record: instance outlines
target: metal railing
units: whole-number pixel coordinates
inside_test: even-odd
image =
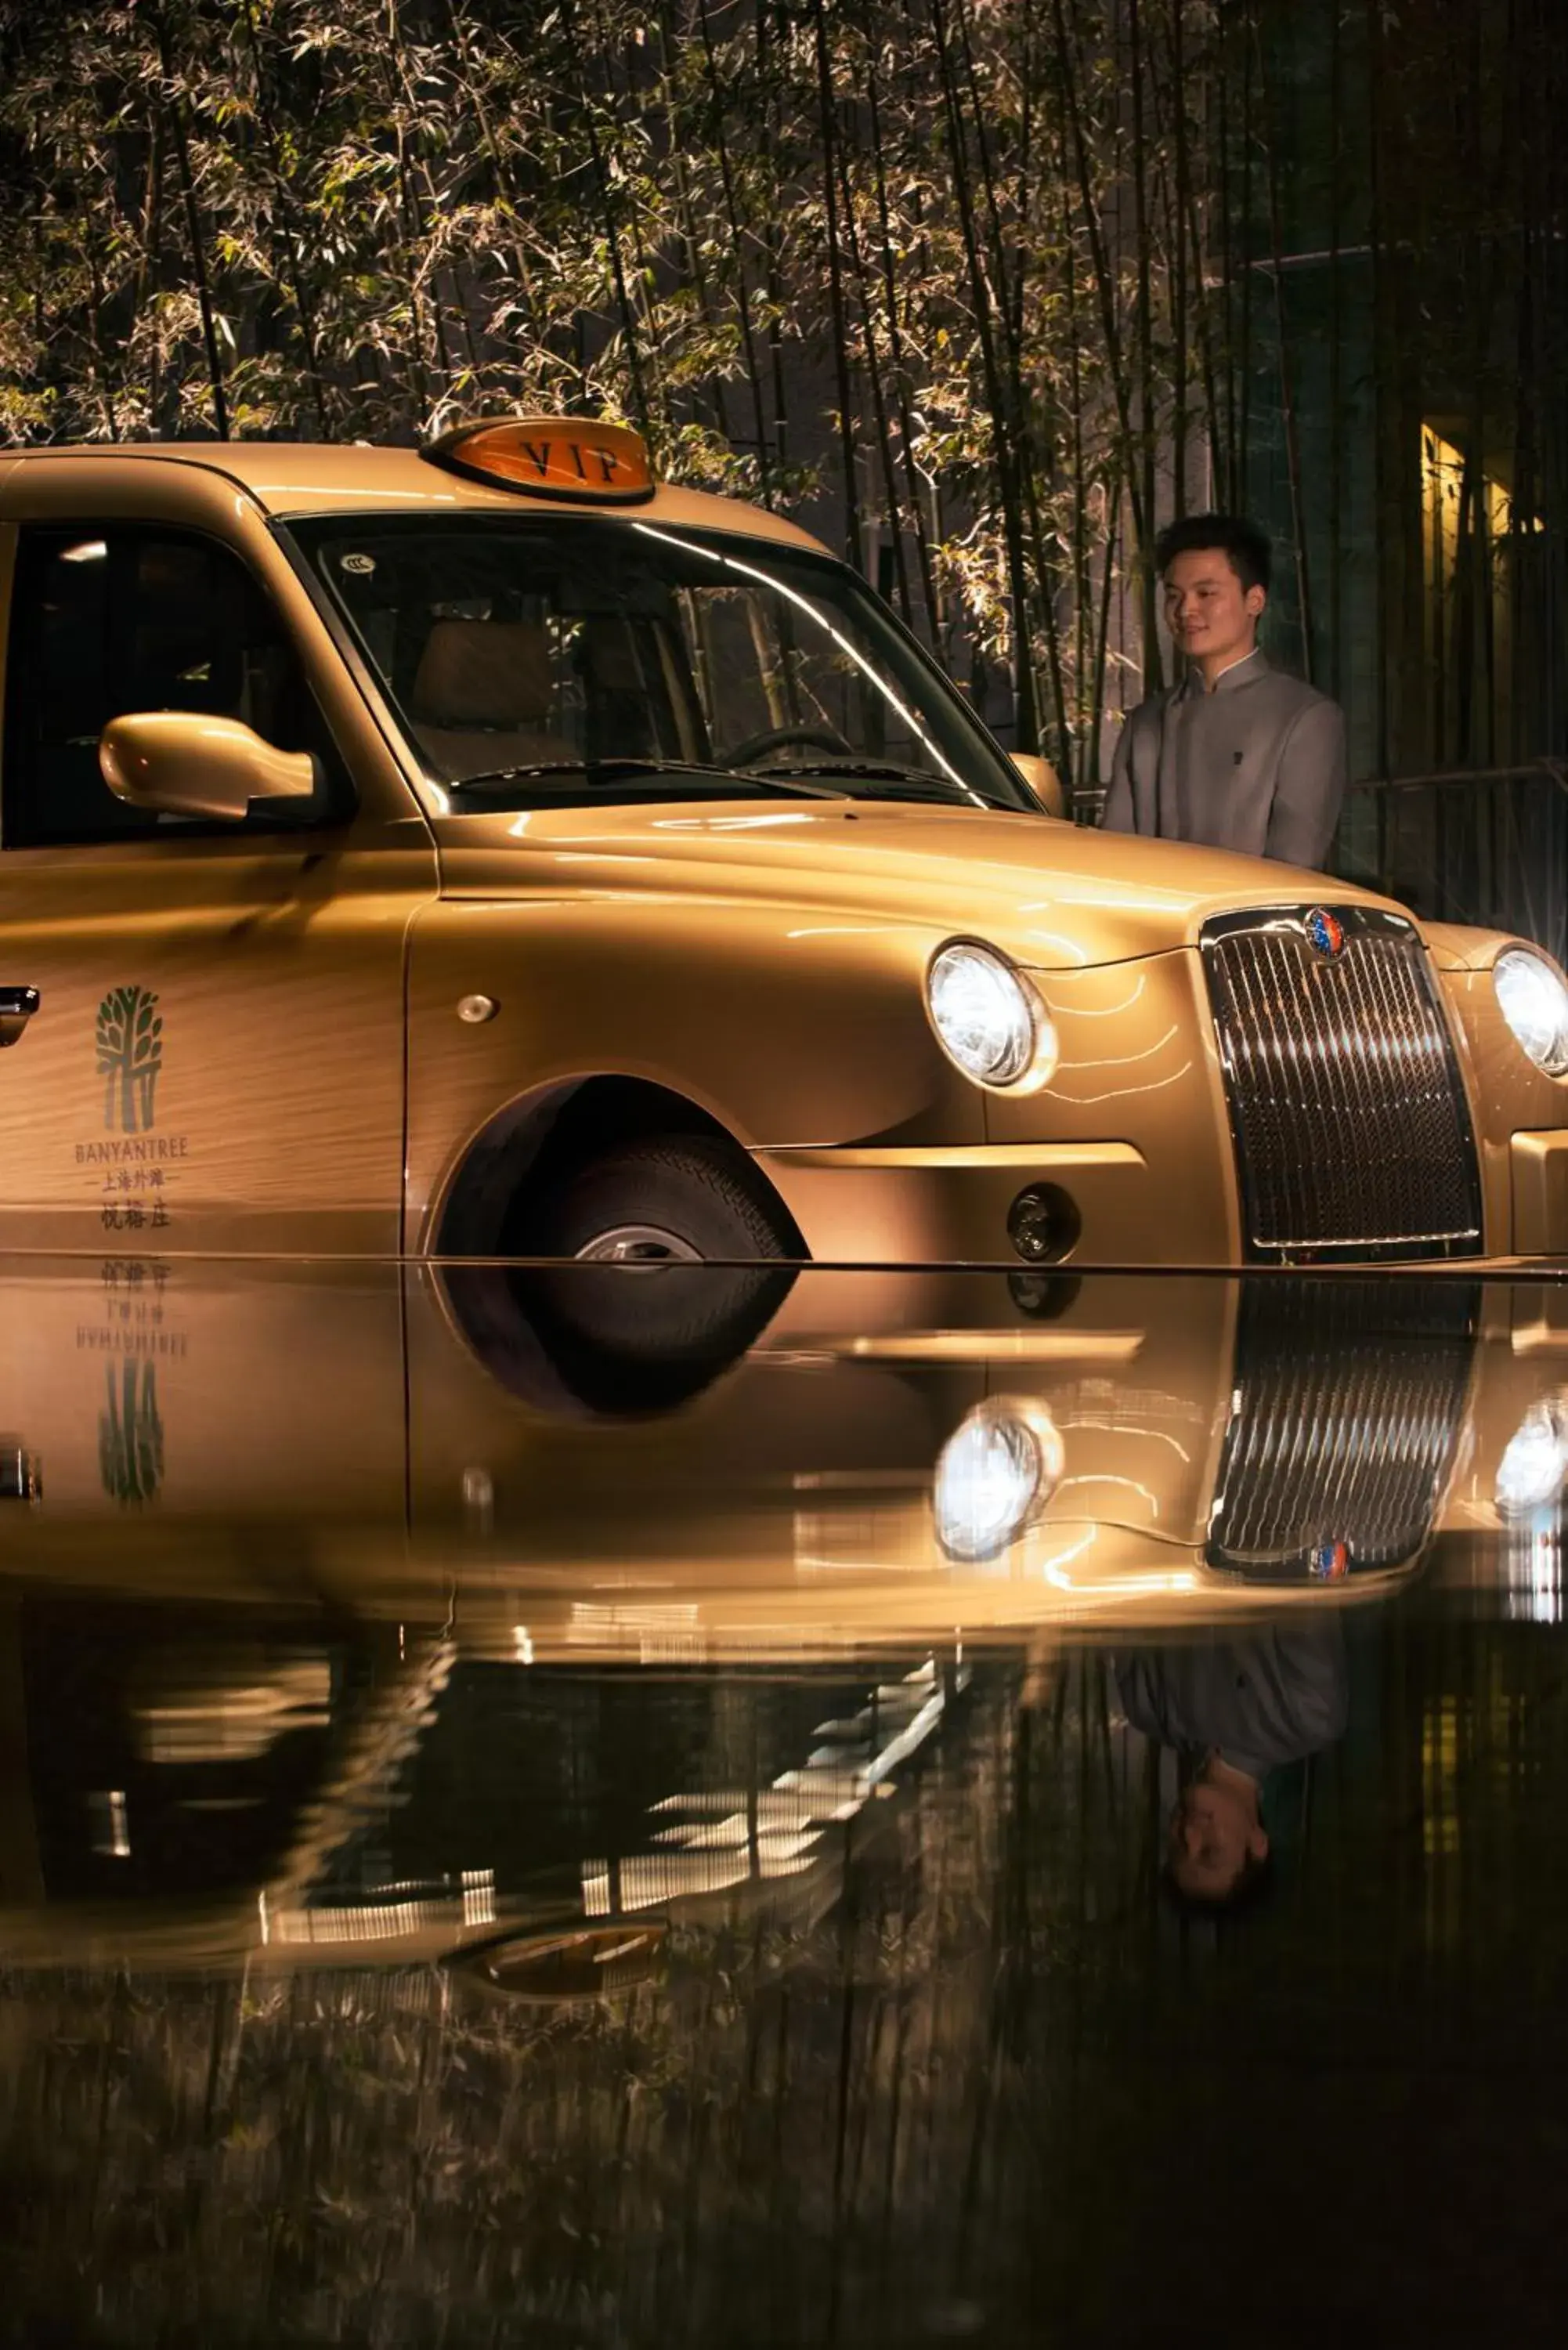
[[[1545,758],[1517,766],[1358,781],[1347,792],[1330,866],[1342,878],[1390,894],[1425,920],[1476,924],[1514,931],[1542,945],[1561,961],[1568,959],[1568,761]],[[1079,825],[1096,825],[1106,798],[1104,788],[1076,793],[1072,814]]]
[[[1335,843],[1334,869],[1346,878],[1386,890],[1424,919],[1484,925],[1511,931],[1536,941],[1561,960],[1568,944],[1568,764],[1545,758],[1521,766],[1362,782],[1351,786]]]

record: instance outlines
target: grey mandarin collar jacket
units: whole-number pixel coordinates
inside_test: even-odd
[[[1118,741],[1103,822],[1106,828],[1188,840],[1321,869],[1328,855],[1345,784],[1344,717],[1336,704],[1313,688],[1272,667],[1259,650],[1222,672],[1212,691],[1205,691],[1196,669],[1174,688],[1148,698],[1128,715]]]

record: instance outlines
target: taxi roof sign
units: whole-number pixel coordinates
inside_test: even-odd
[[[485,484],[547,498],[614,504],[639,503],[652,497],[656,486],[646,446],[639,433],[625,425],[578,417],[520,417],[481,421],[456,427],[427,445],[421,452],[431,461]]]

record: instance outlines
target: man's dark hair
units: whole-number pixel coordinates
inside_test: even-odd
[[[1230,1888],[1220,1895],[1204,1896],[1187,1891],[1179,1882],[1168,1859],[1160,1872],[1159,1889],[1168,1905],[1178,1914],[1194,1919],[1238,1918],[1268,1906],[1275,1884],[1272,1852],[1259,1858],[1249,1853]]]
[[[1214,513],[1186,516],[1167,525],[1156,537],[1156,570],[1162,577],[1175,557],[1184,553],[1213,549],[1223,551],[1245,590],[1256,586],[1267,592],[1271,583],[1272,546],[1262,528],[1248,518]]]

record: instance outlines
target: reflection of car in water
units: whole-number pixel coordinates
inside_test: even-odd
[[[1549,1524],[1568,1472],[1563,1327],[1554,1293],[1449,1281],[1034,1281],[945,1274],[889,1277],[701,1270],[468,1268],[443,1284],[424,1268],[75,1268],[8,1269],[0,1319],[5,1582],[0,1949],[42,1955],[67,1933],[96,1948],[167,1930],[186,1950],[449,1950],[527,1929],[544,1941],[484,1961],[495,1986],[556,1990],[642,1964],[671,1905],[766,1886],[828,1898],[823,1835],[912,1765],[962,1685],[959,1654],[995,1631],[1069,1638],[1076,1626],[1176,1627],[1391,1589],[1446,1529]],[[584,1706],[605,1724],[618,1773],[585,1810],[554,1772],[579,1738]],[[640,1942],[573,1939],[635,1918]]]
[[[908,1777],[971,1677],[956,1658],[778,1671],[604,1674],[465,1655],[441,1634],[304,1613],[173,1609],[152,1599],[88,1608],[33,1590],[0,1608],[0,1956],[10,1961],[131,1953],[161,1964],[204,1966],[244,1955],[327,1960],[464,1954],[477,1979],[510,1994],[556,1999],[628,1987],[647,1970],[670,1917],[808,1920],[836,1898],[848,1823]]]
[[[0,463],[0,602],[10,611],[0,785],[0,865],[6,876],[0,1085],[9,1095],[0,1232],[5,1246],[691,1259],[1216,1265],[1552,1258],[1568,1246],[1568,989],[1549,957],[1505,934],[1417,923],[1386,899],[1272,863],[1064,825],[1045,813],[1042,761],[1008,757],[866,583],[782,516],[658,483],[624,427],[565,419],[480,424],[421,451],[231,443],[9,452]]]
[[[1207,1529],[1204,1561],[1212,1568],[1272,1584],[1307,1578],[1328,1581],[1407,1566],[1424,1549],[1448,1487],[1464,1423],[1480,1298],[1472,1284],[1459,1282],[1366,1295],[1323,1283],[1252,1284],[1243,1295],[1221,1456]]]
[[[1053,1610],[1092,1594],[1121,1606],[1141,1592],[1202,1592],[1222,1608],[1262,1584],[1281,1596],[1405,1569],[1444,1522],[1551,1504],[1568,1436],[1553,1368],[1568,1346],[1555,1292],[1447,1278],[1168,1278],[839,1274],[766,1268],[292,1266],[69,1265],[17,1260],[0,1282],[0,1497],[10,1570],[130,1589],[189,1587],[223,1598],[291,1586],[381,1611],[454,1577],[461,1608],[527,1602],[535,1649],[614,1615],[600,1567],[680,1596],[704,1637],[758,1610],[823,1626],[876,1591],[943,1626]]]

